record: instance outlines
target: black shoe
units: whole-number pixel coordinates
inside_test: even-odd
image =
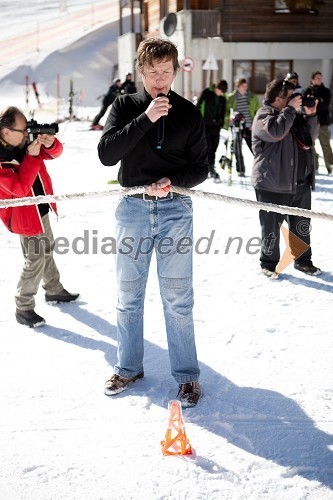
[[[219,174],[216,172],[215,167],[214,165],[210,165],[209,168],[209,177],[210,177],[217,183],[221,182]]]
[[[179,385],[179,389],[178,393],[179,399],[183,408],[192,407],[196,406],[196,405],[199,400],[201,396],[201,390],[199,382],[195,381],[191,382],[185,383]]]
[[[311,261],[310,261],[307,263],[301,264],[297,262],[294,262],[294,268],[308,275],[314,276],[318,276],[323,272],[319,268],[313,265]]]
[[[25,325],[31,328],[41,326],[45,324],[45,319],[40,316],[33,310],[28,310],[24,311],[16,309],[16,311],[15,316],[18,323]]]
[[[58,294],[54,295],[45,294],[45,298],[46,302],[51,303],[66,303],[73,302],[79,297],[79,293],[73,294],[69,293],[68,291],[64,289],[63,291]]]
[[[209,177],[210,177],[214,179],[217,177],[219,178],[219,176],[215,169],[215,165],[211,164],[210,166],[209,164]]]

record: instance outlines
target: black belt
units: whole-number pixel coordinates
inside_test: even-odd
[[[129,195],[130,197],[142,199],[146,201],[158,201],[166,199],[174,198],[180,196],[180,194],[172,192],[172,193],[169,192],[167,196],[163,197],[151,196],[145,193],[141,193],[137,194]]]

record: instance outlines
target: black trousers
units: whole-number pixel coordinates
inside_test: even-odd
[[[244,129],[236,133],[233,146],[235,154],[236,160],[236,169],[238,173],[245,173],[245,166],[244,157],[242,151],[242,139],[246,140],[247,145],[253,154],[252,147],[252,137],[251,130],[245,127]]]
[[[105,114],[109,106],[109,104],[103,104],[99,112],[95,117],[92,123],[93,127],[95,125],[98,125],[100,120]]]
[[[291,244],[292,253],[295,257],[295,262],[305,264],[310,262],[312,254],[310,244],[310,236],[311,226],[309,218],[282,214],[260,210],[259,213],[259,218],[261,226],[261,242],[260,263],[261,267],[274,271],[280,260],[280,225],[285,221],[287,222],[289,231],[295,235],[307,245],[308,249],[301,255],[297,252],[293,253],[293,247]],[[297,190],[295,194],[281,194],[255,189],[257,201],[307,209],[311,210],[311,188],[309,183],[297,185]]]
[[[208,161],[210,166],[214,166],[215,164],[215,157],[216,151],[218,147],[220,138],[220,127],[218,126],[207,126],[206,124],[205,128],[206,134],[206,138],[208,149]]]
[[[252,133],[250,128],[245,127],[242,132],[242,135],[247,144],[247,145],[252,153],[253,153],[252,148]]]

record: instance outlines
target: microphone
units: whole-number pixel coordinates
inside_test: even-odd
[[[159,120],[157,122],[157,143],[156,147],[157,149],[161,149],[162,144],[164,141],[165,121],[165,116],[161,116]],[[161,93],[160,93],[156,96],[159,97],[166,97],[165,94]]]

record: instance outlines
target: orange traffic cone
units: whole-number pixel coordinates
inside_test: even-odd
[[[179,400],[173,400],[168,402],[169,418],[168,423],[168,427],[166,432],[165,441],[161,441],[162,451],[164,455],[181,455],[192,454],[191,446],[188,440],[185,432],[185,428],[182,416],[181,405]]]

